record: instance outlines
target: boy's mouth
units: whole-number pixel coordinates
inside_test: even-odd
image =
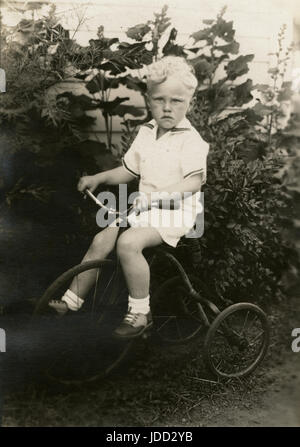
[[[172,117],[168,116],[163,116],[162,119],[174,119]]]

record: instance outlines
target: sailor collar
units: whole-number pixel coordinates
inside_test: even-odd
[[[187,131],[191,131],[192,127],[191,124],[187,118],[184,118],[174,127],[169,130],[169,132],[173,134]],[[158,127],[156,122],[154,119],[149,122],[144,124],[142,126],[150,129],[154,132],[156,133]]]

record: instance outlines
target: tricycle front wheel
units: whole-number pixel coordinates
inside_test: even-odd
[[[79,264],[61,275],[50,285],[44,294],[36,304],[32,324],[43,329],[43,333],[46,332],[45,340],[47,355],[42,365],[45,373],[48,378],[67,385],[71,385],[94,381],[99,379],[116,369],[128,354],[133,343],[132,340],[119,340],[112,336],[112,331],[120,322],[127,308],[127,289],[123,279],[120,275],[119,265],[109,260],[96,260]],[[64,293],[69,287],[71,282],[79,287],[76,293],[80,297],[80,275],[93,274],[96,279],[81,309],[75,312],[70,311],[60,318],[55,311],[49,307],[49,302],[53,300],[60,300]]]

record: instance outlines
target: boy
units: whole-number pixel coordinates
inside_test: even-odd
[[[209,147],[185,117],[192,97],[197,86],[197,81],[188,63],[182,57],[168,56],[150,65],[147,80],[148,91],[147,96],[153,119],[141,127],[136,138],[124,157],[120,167],[91,176],[82,177],[78,184],[78,190],[82,192],[87,188],[93,191],[102,183],[113,185],[129,182],[138,176],[140,196],[134,202],[135,209],[140,211],[139,215],[132,214],[127,218],[131,226],[117,239],[119,228],[111,225],[96,235],[82,262],[105,258],[113,248],[117,240],[117,252],[123,269],[129,292],[128,311],[119,327],[113,332],[116,336],[126,338],[139,336],[152,322],[149,301],[150,269],[142,252],[144,248],[158,246],[164,242],[175,247],[181,237],[189,232],[194,225],[199,206],[200,190],[206,179],[206,159]],[[95,280],[95,272],[89,271],[81,274],[79,288],[78,280],[72,284],[60,301],[54,301],[49,304],[62,314],[69,310],[77,311],[81,306],[84,298]],[[180,210],[148,209],[147,204],[158,198],[167,198],[180,202]],[[172,224],[165,226],[162,221],[167,217],[173,219]],[[179,219],[184,215],[184,223]]]

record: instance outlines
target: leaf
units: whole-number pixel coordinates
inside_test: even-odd
[[[77,116],[79,112],[81,114],[80,110],[84,111],[86,110],[90,110],[97,109],[98,107],[98,103],[88,96],[83,94],[79,95],[75,95],[71,92],[65,92],[56,96],[57,99],[66,98],[69,100],[69,105],[70,111],[74,112]]]
[[[117,38],[106,38],[102,37],[101,39],[90,39],[89,42],[94,51],[99,51],[103,50],[108,49],[114,44],[119,42],[119,39]]]
[[[209,19],[202,20],[203,23],[207,25],[210,25],[214,23],[214,20],[210,19]]]
[[[142,68],[144,64],[148,64],[152,62],[152,58],[153,56],[152,52],[146,49],[145,46],[148,42],[144,41],[142,42],[138,42],[131,44],[124,42],[120,43],[117,51],[109,51],[103,52],[104,57],[108,60],[99,65],[99,69],[110,71],[111,74],[114,75],[124,72],[128,69],[135,69]]]
[[[250,54],[243,56],[239,56],[235,59],[230,61],[225,68],[227,75],[228,79],[233,80],[234,80],[238,77],[241,76],[249,71],[248,65],[247,64],[253,60],[254,56],[254,54]]]
[[[148,24],[139,24],[132,27],[128,28],[126,32],[126,35],[130,38],[138,41],[142,41],[143,38],[151,29]]]
[[[235,102],[234,105],[239,106],[241,106],[247,103],[253,99],[251,92],[253,85],[252,81],[251,79],[247,79],[247,81],[241,84],[236,86],[234,89],[235,98]]]
[[[242,113],[245,117],[247,121],[251,124],[256,124],[257,122],[262,120],[263,118],[262,116],[254,112],[253,108],[246,108],[248,109],[244,109]]]
[[[201,40],[209,40],[211,37],[211,28],[206,28],[202,30],[201,30],[190,35],[195,41],[196,42],[200,41]]]
[[[74,78],[82,80],[84,80],[91,74],[89,73],[86,72],[82,73],[76,73],[74,76]]]
[[[224,19],[220,17],[215,25],[212,26],[212,31],[216,36],[221,38],[227,42],[231,42],[233,39],[235,34],[235,30],[233,28],[233,21],[228,22],[224,20]]]
[[[255,84],[253,87],[253,89],[255,89],[259,91],[264,93],[270,90],[270,86],[267,84]]]
[[[214,71],[214,66],[207,61],[206,59],[201,56],[191,60],[191,62],[195,70],[196,77],[200,80],[205,79],[205,78],[210,76]]]
[[[109,114],[113,115],[117,115],[122,117],[126,114],[128,114],[132,115],[136,117],[142,116],[145,114],[145,110],[144,109],[140,109],[134,106],[126,105],[119,105],[114,109],[112,113]]]
[[[188,48],[185,50],[190,51],[194,53],[196,53],[202,48],[200,47],[196,47],[194,48]]]
[[[100,92],[104,89],[104,91],[110,88],[116,88],[119,86],[119,82],[120,82],[118,78],[109,77],[105,76],[101,73],[99,73],[89,81],[86,85],[87,90],[92,94]]]
[[[238,54],[240,45],[238,42],[234,41],[229,44],[221,46],[216,46],[215,49],[223,52],[224,53]]]
[[[110,101],[98,101],[99,106],[102,110],[104,115],[116,115],[115,110],[122,102],[130,100],[129,99],[129,97],[125,97],[121,98],[120,97],[116,97],[114,100]]]
[[[119,82],[123,85],[124,85],[128,88],[133,90],[138,91],[142,93],[146,93],[147,89],[147,87],[146,82],[137,77],[134,77],[130,75],[129,75],[122,77],[118,78]]]
[[[257,102],[253,108],[253,111],[258,115],[264,117],[262,116],[269,115],[272,111],[272,107],[270,106],[263,105],[262,103],[258,102],[258,104]]]

